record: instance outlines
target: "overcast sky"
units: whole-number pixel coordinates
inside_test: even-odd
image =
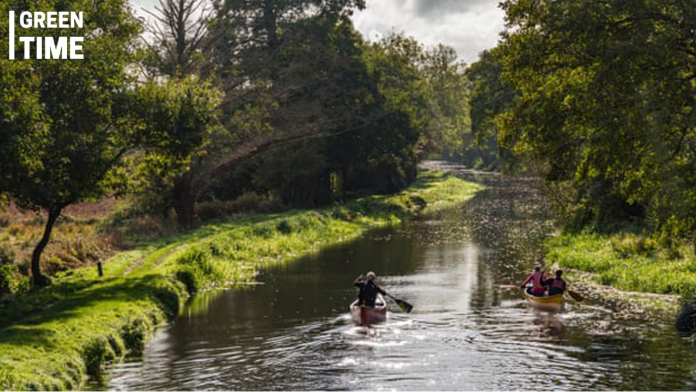
[[[497,43],[498,33],[503,29],[503,13],[497,6],[499,0],[366,0],[367,6],[365,10],[355,14],[353,19],[356,27],[362,34],[371,40],[377,39],[393,31],[404,33],[427,45],[443,44],[454,47],[462,60],[469,64],[475,61],[482,50],[493,47]],[[152,9],[157,0],[131,0],[139,15],[143,15],[142,8]]]
[[[498,34],[503,28],[503,12],[497,7],[499,0],[367,0],[367,6],[365,10],[354,15],[355,27],[372,41],[392,31],[404,33],[427,45],[444,44],[455,48],[460,58],[470,64],[476,60],[480,51],[494,47],[498,39]]]

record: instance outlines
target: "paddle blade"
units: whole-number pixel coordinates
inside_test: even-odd
[[[568,290],[568,294],[576,301],[578,302],[582,302],[584,299],[585,298],[578,293],[571,290]]]
[[[412,311],[413,307],[414,306],[402,300],[394,298],[394,299],[396,303],[404,312],[409,313]]]

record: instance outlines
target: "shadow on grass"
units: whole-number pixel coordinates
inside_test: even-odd
[[[41,327],[45,323],[50,322],[54,325],[64,325],[72,319],[83,318],[87,312],[92,312],[94,316],[99,316],[99,312],[109,313],[120,310],[114,307],[115,302],[129,302],[152,299],[156,301],[167,314],[177,310],[171,308],[178,305],[173,304],[175,293],[162,285],[166,278],[156,275],[147,275],[142,277],[123,279],[112,279],[100,286],[78,292],[61,299],[48,309],[44,310],[37,310],[32,314],[27,315],[18,323],[16,317],[10,321],[13,325],[0,329],[0,343],[8,343],[14,345],[33,345],[40,344],[47,348],[52,344],[51,337],[55,335],[57,331]],[[98,324],[92,327],[99,328]],[[168,296],[171,301],[166,301]],[[63,287],[64,291],[68,287]]]

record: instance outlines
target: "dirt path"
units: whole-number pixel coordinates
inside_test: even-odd
[[[160,257],[153,263],[152,268],[154,268],[161,264],[165,260],[169,257],[176,252],[189,246],[189,243],[185,243],[180,245],[179,245],[162,256]],[[122,276],[127,276],[142,265],[147,257],[144,257],[139,259],[128,267],[124,272]]]

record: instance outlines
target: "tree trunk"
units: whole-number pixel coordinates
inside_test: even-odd
[[[36,245],[32,254],[31,266],[32,276],[32,282],[34,287],[40,287],[48,284],[48,279],[41,273],[40,262],[41,254],[49,242],[51,233],[54,225],[62,210],[62,207],[51,207],[48,212],[48,217],[43,235],[41,239]]]
[[[176,179],[175,178],[173,193],[173,206],[177,216],[177,222],[183,227],[188,228],[193,225],[195,214],[195,204],[197,197],[197,193],[193,186],[190,176],[185,175]]]

